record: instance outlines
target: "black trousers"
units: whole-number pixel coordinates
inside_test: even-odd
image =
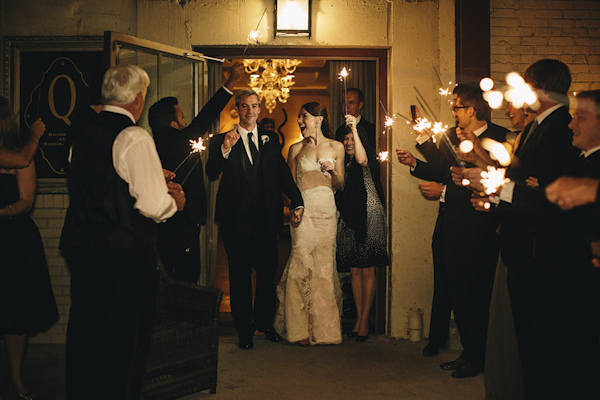
[[[191,283],[197,283],[201,271],[199,238],[200,230],[200,225],[188,219],[184,212],[179,212],[164,223],[158,224],[157,228],[157,248],[162,261],[168,274],[175,279]]]
[[[152,248],[133,249],[70,249],[65,254],[71,273],[71,307],[66,342],[66,375],[68,400],[94,399],[101,400],[139,399],[149,344],[150,335],[156,312],[156,281],[155,256]]]
[[[239,337],[251,337],[254,333],[255,328],[262,330],[272,326],[277,300],[274,278],[278,263],[277,235],[256,229],[238,229],[238,227],[220,227],[228,260],[229,268],[230,300],[233,320]],[[256,284],[254,300],[252,304],[252,269],[256,270]]]
[[[438,226],[441,222],[439,216],[438,218],[432,241],[433,268],[434,276],[434,288],[430,322],[429,343],[434,344],[440,347],[444,347],[447,345],[452,307],[450,296],[449,284],[447,276],[447,265],[444,257],[443,242]]]

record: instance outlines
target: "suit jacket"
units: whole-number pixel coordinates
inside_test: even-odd
[[[231,94],[221,87],[211,98],[188,126],[181,130],[171,127],[160,129],[153,133],[158,153],[164,168],[173,171],[189,154],[191,149],[189,140],[196,140],[205,134],[219,114],[231,98]],[[200,153],[195,153],[178,169],[174,182],[179,183],[186,179],[183,189],[186,195],[186,203],[183,212],[187,219],[202,225],[206,225],[207,213],[207,203],[203,169]]]
[[[283,225],[283,204],[282,191],[291,201],[290,209],[294,209],[299,206],[303,206],[302,196],[294,181],[290,170],[281,153],[281,147],[276,133],[258,128],[259,150],[258,160],[252,165],[247,155],[242,138],[233,146],[227,159],[223,157],[221,147],[225,137],[224,133],[212,138],[209,150],[209,157],[206,167],[206,172],[210,180],[217,180],[221,174],[221,179],[217,197],[215,220],[221,226],[230,229],[239,225],[240,213],[246,203],[255,201],[258,207],[259,219],[260,224],[271,233],[278,233]],[[254,183],[254,194],[256,198],[251,198],[243,189],[250,169]]]
[[[490,250],[488,256],[493,260],[491,253],[495,252],[497,258],[497,240],[495,236],[495,231],[498,221],[497,217],[489,213],[478,212],[472,206],[470,201],[472,192],[468,189],[454,184],[449,167],[458,165],[445,139],[440,141],[439,149],[431,139],[417,147],[426,158],[428,162],[418,161],[412,175],[425,180],[438,182],[446,185],[445,202],[440,203],[440,213],[441,223],[436,224],[436,229],[443,229],[442,233],[445,240],[446,250],[453,253],[447,255],[454,257],[474,258],[473,249],[485,249]],[[503,143],[509,130],[488,122],[488,129],[480,135],[480,138],[490,138]],[[453,145],[458,145],[460,141],[456,134],[456,129],[452,128],[447,133]],[[482,257],[486,257],[484,250]]]
[[[360,121],[357,126],[361,127],[366,131],[367,137],[368,145],[374,149],[376,149],[376,126],[367,120],[362,116]],[[343,142],[344,137],[345,133],[346,124],[344,123],[337,128],[335,135],[335,139],[341,142]]]
[[[521,144],[515,154],[520,159],[520,165],[513,168],[508,168],[507,175],[515,184],[512,203],[501,201],[496,210],[502,217],[501,241],[503,262],[509,267],[524,265],[531,265],[535,262],[534,249],[535,237],[539,228],[540,221],[551,212],[552,205],[545,198],[544,187],[565,173],[577,160],[579,150],[572,146],[572,132],[568,127],[571,117],[566,106],[556,110],[546,117],[534,131],[529,133],[531,124],[526,127],[527,135],[521,139]],[[524,182],[530,175],[538,178],[540,186],[535,188],[529,186]]]

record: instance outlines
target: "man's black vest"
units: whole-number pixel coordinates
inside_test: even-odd
[[[128,183],[120,178],[113,166],[112,149],[115,139],[122,130],[134,124],[127,116],[109,112],[101,112],[97,120],[85,127],[73,144],[70,171],[68,178],[70,197],[70,203],[65,220],[60,248],[67,249],[71,247],[88,248],[129,248],[150,246],[156,242],[156,224],[150,219],[143,216],[133,207],[135,200],[129,193]]]

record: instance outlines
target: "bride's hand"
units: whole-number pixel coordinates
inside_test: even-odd
[[[320,162],[321,166],[321,172],[325,173],[326,172],[327,172],[332,175],[335,174],[334,168],[334,164],[332,161],[328,160],[329,161]]]
[[[301,223],[304,211],[304,208],[300,207],[295,209],[291,212],[291,223],[292,227],[297,228],[300,224]]]

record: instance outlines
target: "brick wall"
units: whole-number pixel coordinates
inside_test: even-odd
[[[70,276],[64,259],[58,249],[59,241],[70,197],[66,194],[37,194],[32,217],[40,232],[44,246],[54,293],[60,315],[58,323],[45,333],[41,333],[31,338],[30,342],[45,343],[64,343],[70,306]]]
[[[491,78],[498,84],[503,85],[506,74],[512,71],[523,73],[530,64],[542,58],[552,58],[561,60],[569,66],[573,80],[570,92],[594,89],[600,89],[600,0],[491,0]],[[504,110],[496,110],[492,117],[495,122],[510,128],[510,123],[504,114]]]

